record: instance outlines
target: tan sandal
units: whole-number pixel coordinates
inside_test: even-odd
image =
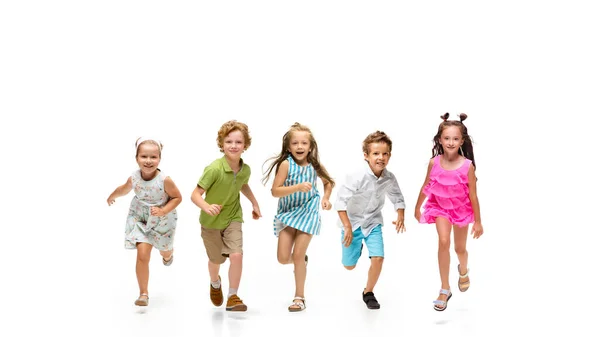
[[[288,307],[288,311],[291,312],[298,312],[302,311],[306,309],[305,298],[297,296],[295,296],[293,301],[291,305]]]
[[[140,295],[136,301],[135,300],[135,305],[140,306],[148,306],[149,299],[148,294],[142,293],[144,294],[140,294]],[[141,298],[144,297],[146,298]]]
[[[170,266],[172,264],[174,256],[173,255],[172,253],[171,256],[169,260],[165,260],[164,256],[162,259],[163,265],[168,266]]]
[[[461,279],[467,278],[469,275],[469,269],[467,269],[467,272],[463,275],[460,274],[460,265],[458,265],[459,278],[458,283],[458,287],[461,292],[464,292],[468,290],[470,286],[470,279],[465,281],[461,282]]]

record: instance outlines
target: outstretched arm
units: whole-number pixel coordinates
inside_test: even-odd
[[[469,169],[468,175],[469,195],[474,215],[474,224],[472,228],[471,233],[475,239],[479,238],[483,233],[483,228],[481,222],[480,211],[480,207],[477,194],[476,182],[477,180],[474,170],[474,166],[472,164]]]
[[[129,193],[132,189],[132,181],[131,177],[129,177],[126,182],[122,185],[119,186],[111,193],[107,199],[107,202],[109,206],[113,204],[114,203],[116,198],[123,196]]]
[[[417,221],[420,221],[421,215],[421,207],[426,197],[426,195],[422,192],[429,182],[429,176],[434,163],[434,159],[431,159],[429,163],[426,175],[425,180],[420,190],[420,191],[415,207],[415,212],[414,214]]]
[[[177,187],[173,181],[170,177],[166,177],[164,181],[164,186],[166,194],[169,196],[169,199],[165,205],[161,207],[151,207],[151,215],[156,216],[164,216],[175,209],[181,202],[182,200],[181,194]]]
[[[241,190],[242,194],[250,201],[253,207],[252,215],[255,220],[261,217],[262,216],[260,210],[258,203],[249,185],[247,184],[243,184]]]

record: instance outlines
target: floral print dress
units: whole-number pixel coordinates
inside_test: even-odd
[[[125,234],[125,249],[136,249],[136,243],[142,242],[151,244],[156,248],[162,251],[168,251],[173,249],[173,241],[176,227],[177,217],[176,209],[161,217],[150,215],[150,207],[155,206],[163,206],[168,202],[169,198],[164,188],[164,181],[167,176],[161,171],[151,180],[147,181],[141,177],[141,171],[137,170],[132,173],[132,185],[135,195],[131,202],[128,216],[126,221]]]

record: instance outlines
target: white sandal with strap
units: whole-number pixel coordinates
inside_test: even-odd
[[[302,311],[306,309],[305,298],[297,296],[295,296],[293,301],[291,305],[288,308],[289,312],[298,312]]]
[[[439,293],[447,296],[447,297],[446,301],[440,300],[435,300],[433,301],[434,305],[433,308],[437,311],[444,311],[447,307],[447,303],[450,299],[452,296],[452,294],[449,289],[440,289]]]

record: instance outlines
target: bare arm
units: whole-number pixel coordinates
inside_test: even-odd
[[[352,241],[353,237],[352,225],[350,221],[346,211],[344,210],[339,210],[338,213],[340,219],[343,225],[344,237],[343,242],[346,247],[348,247]]]
[[[247,184],[243,184],[241,190],[242,194],[250,201],[253,207],[253,210],[252,215],[255,220],[261,217],[262,216],[260,210],[258,203],[249,185]]]
[[[214,204],[208,204],[203,197],[205,190],[197,185],[192,194],[191,199],[193,203],[206,213],[212,216],[218,215],[220,213],[222,205]]]
[[[397,233],[402,233],[406,231],[405,225],[404,222],[404,215],[405,211],[403,208],[399,208],[398,210],[397,208],[397,217],[396,221],[393,221],[393,223],[396,227]]]
[[[132,181],[131,177],[129,177],[126,182],[122,185],[119,186],[111,193],[107,199],[107,202],[109,206],[113,204],[114,203],[116,198],[123,196],[129,193],[132,189]]]
[[[431,159],[429,163],[426,175],[425,180],[420,190],[420,191],[415,207],[415,218],[419,221],[420,221],[421,213],[421,207],[426,197],[426,196],[423,192],[423,190],[427,185],[429,182],[429,176],[434,163],[434,159]]]
[[[288,160],[284,160],[279,166],[276,173],[273,183],[271,191],[273,197],[281,198],[296,192],[302,191],[305,192],[309,191],[313,184],[307,183],[303,183],[290,186],[283,186],[287,177],[289,166]]]
[[[174,210],[181,202],[182,200],[181,194],[177,187],[173,181],[170,177],[166,177],[164,181],[164,186],[166,194],[169,196],[169,199],[165,205],[161,207],[151,207],[151,215],[158,216],[163,216]]]
[[[480,208],[477,192],[476,183],[477,180],[474,168],[472,164],[469,169],[468,175],[469,195],[474,215],[474,224],[471,232],[474,238],[479,238],[483,233],[483,228],[481,223]]]
[[[329,201],[333,188],[332,184],[328,181],[324,179],[322,179],[323,184],[324,188],[324,193],[322,201],[321,200],[322,208],[325,210],[330,210],[332,206],[330,201]]]

